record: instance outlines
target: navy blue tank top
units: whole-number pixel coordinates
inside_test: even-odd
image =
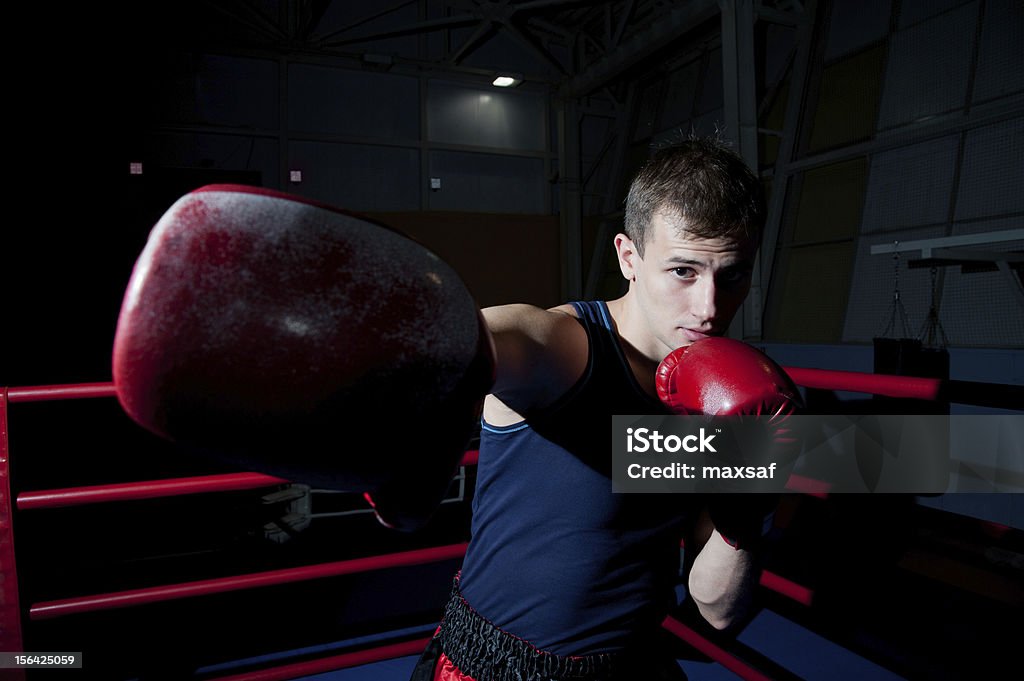
[[[679,569],[679,545],[683,524],[694,507],[689,495],[659,494],[613,494],[611,479],[611,415],[616,414],[662,414],[667,410],[640,387],[626,359],[604,302],[573,303],[590,342],[587,367],[576,385],[550,407],[524,414],[526,421],[503,428],[482,423],[477,485],[473,505],[472,538],[464,561],[460,585],[467,602],[493,624],[543,650],[561,655],[586,655],[618,651],[649,635],[675,603],[674,587]]]

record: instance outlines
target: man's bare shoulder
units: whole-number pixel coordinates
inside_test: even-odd
[[[567,303],[552,308],[548,308],[547,312],[565,314],[578,319],[578,313],[576,309],[572,304]]]
[[[533,337],[556,333],[561,329],[571,329],[579,324],[574,321],[577,317],[575,309],[570,303],[546,309],[534,305],[518,303],[483,308],[482,313],[492,333],[519,332]]]
[[[567,390],[582,374],[587,361],[588,347],[586,332],[579,322],[571,305],[564,305],[546,309],[527,304],[512,304],[483,308],[482,313],[494,338],[497,352],[496,381],[493,392],[511,407],[521,413],[526,408],[548,404]]]

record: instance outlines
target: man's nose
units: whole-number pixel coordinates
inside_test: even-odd
[[[703,323],[714,320],[718,309],[718,289],[712,277],[701,277],[698,283],[698,287],[695,292],[697,297],[694,312],[699,321]]]

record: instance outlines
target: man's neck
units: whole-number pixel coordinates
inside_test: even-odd
[[[643,352],[642,345],[645,341],[649,346],[650,342],[645,340],[643,330],[637,327],[638,321],[641,317],[635,309],[635,299],[628,291],[623,297],[606,302],[614,329],[631,368],[639,384],[652,396],[657,396],[654,380],[656,371],[661,358],[652,357],[652,351]]]

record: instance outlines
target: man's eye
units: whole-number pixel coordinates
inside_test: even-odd
[[[679,267],[673,269],[673,273],[678,277],[683,278],[692,278],[696,276],[696,272],[693,268],[689,267]]]
[[[722,273],[721,278],[720,276],[721,283],[728,285],[736,285],[744,282],[751,276],[751,271],[746,269],[742,269],[738,270],[732,270]]]

